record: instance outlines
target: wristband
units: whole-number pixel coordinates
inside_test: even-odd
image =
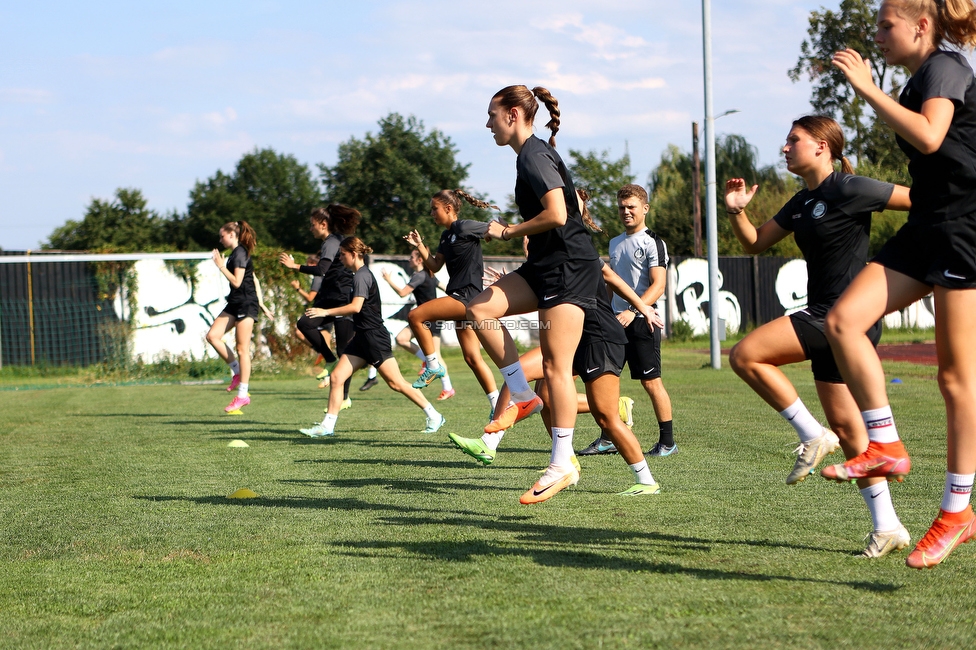
[[[636,316],[641,314],[640,313],[639,311],[636,307],[632,306],[631,306],[627,309]]]
[[[744,208],[737,208],[739,209],[732,210],[727,207],[727,211],[726,209],[727,214],[732,215],[736,215],[741,214],[744,210]]]

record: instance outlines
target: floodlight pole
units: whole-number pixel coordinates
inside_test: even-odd
[[[709,320],[711,363],[712,368],[721,369],[721,351],[719,337],[719,319],[717,227],[715,140],[712,89],[711,19],[710,0],[702,0],[704,78],[706,170],[705,194],[706,200],[707,255],[709,284]]]

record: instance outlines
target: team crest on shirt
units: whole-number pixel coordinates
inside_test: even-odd
[[[455,234],[451,234],[450,239],[450,241],[452,244],[456,242],[456,236]]]
[[[635,252],[635,258],[639,259],[643,259],[645,256],[645,251],[642,249],[638,248]]]
[[[812,211],[812,218],[817,219],[823,217],[827,210],[827,207],[825,202],[821,200],[816,203]]]

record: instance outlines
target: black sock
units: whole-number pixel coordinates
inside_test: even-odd
[[[672,426],[672,421],[670,420],[666,422],[659,422],[659,443],[665,446],[670,447],[674,446],[675,442],[674,441]]]

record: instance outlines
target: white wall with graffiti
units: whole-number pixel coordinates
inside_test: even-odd
[[[707,260],[700,258],[686,258],[669,267],[669,284],[664,303],[670,321],[682,320],[688,323],[697,335],[707,335],[709,328],[709,281]],[[774,287],[775,295],[783,314],[790,314],[807,306],[807,265],[803,259],[792,259],[784,262],[776,271]],[[728,333],[735,333],[748,321],[741,306],[746,300],[742,293],[755,291],[753,286],[728,287],[721,270],[718,274],[719,318],[724,319]],[[934,306],[930,295],[914,303],[904,310],[890,314],[884,318],[885,325],[892,328],[905,327],[934,328]],[[757,298],[749,295],[749,302]]]
[[[197,262],[195,281],[190,282],[173,273],[162,259],[146,259],[135,262],[134,269],[138,289],[135,298],[134,330],[132,340],[133,356],[145,362],[152,362],[163,358],[184,356],[198,359],[217,356],[204,338],[225,305],[229,285],[210,260]],[[393,280],[400,287],[405,286],[410,276],[399,264],[390,261],[376,261],[370,265],[380,291],[386,327],[393,337],[407,325],[406,321],[392,317],[406,304],[414,302],[413,297],[401,298],[383,278],[383,270],[389,270]],[[523,345],[529,346],[537,336],[537,314],[533,313],[503,320],[514,338]],[[264,327],[273,327],[279,335],[288,336],[294,330],[294,323],[281,316],[270,322],[264,321]],[[458,345],[453,322],[447,322],[442,333],[442,344],[448,346]],[[116,315],[121,319],[128,317],[129,305],[120,297],[115,304]],[[267,352],[264,339],[260,334],[256,344],[258,353]],[[447,279],[446,268],[436,275],[445,287]],[[233,333],[226,337],[227,343],[233,343]]]

